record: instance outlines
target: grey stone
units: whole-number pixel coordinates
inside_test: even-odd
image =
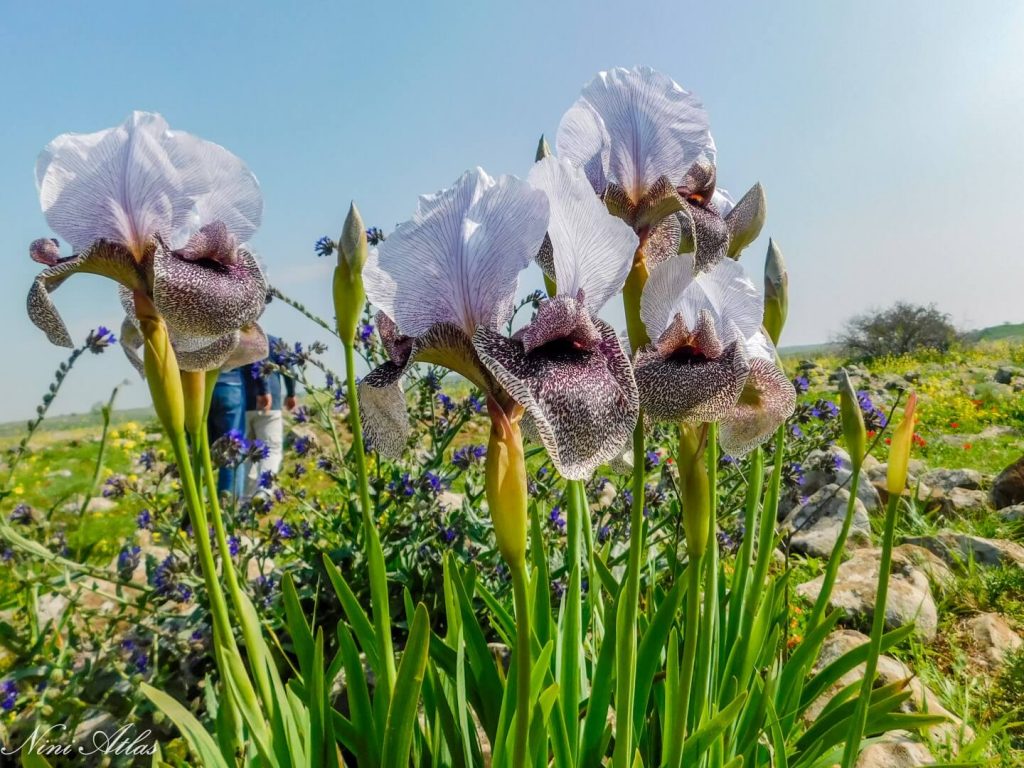
[[[850,491],[833,483],[823,487],[808,498],[806,502],[791,510],[783,521],[783,530],[791,533],[790,544],[793,551],[815,557],[825,558],[829,557],[839,538],[850,500]],[[870,543],[870,524],[867,511],[859,498],[854,500],[853,519],[847,542],[847,549],[858,544]]]
[[[977,490],[981,488],[983,483],[983,475],[976,470],[964,468],[960,469],[937,469],[925,472],[920,479],[934,490],[938,489],[947,493],[956,488],[972,490]]]
[[[936,637],[938,622],[938,613],[927,570],[932,566],[922,564],[928,559],[913,548],[897,547],[893,553],[885,615],[885,626],[889,630],[914,622],[915,634],[928,643]],[[881,550],[877,548],[865,548],[854,551],[849,560],[840,565],[829,602],[830,608],[842,610],[845,614],[844,623],[859,628],[869,629],[875,607],[879,577]],[[812,601],[818,598],[825,578],[820,576],[797,587],[797,593]],[[945,574],[931,577],[945,582]]]
[[[915,768],[934,764],[935,760],[928,748],[922,744],[903,737],[886,737],[881,741],[870,745],[861,752],[855,764],[855,768]]]
[[[970,560],[981,566],[1015,566],[1024,568],[1024,546],[1008,540],[987,538],[948,530],[944,530],[934,535],[929,535],[905,538],[903,542],[926,548],[951,565],[963,564]]]
[[[995,668],[1002,666],[1010,654],[1020,649],[1024,641],[1010,626],[1003,617],[996,613],[983,613],[975,616],[968,620],[967,627],[984,660],[990,667]]]
[[[825,450],[817,449],[810,452],[804,462],[805,471],[804,480],[801,489],[804,495],[810,496],[828,484],[835,484],[849,490],[852,473],[852,464],[848,452],[837,446],[831,446]],[[862,474],[857,489],[857,495],[869,515],[881,510],[882,502],[877,490],[865,475],[865,470],[878,464],[878,460],[869,455],[864,458]]]
[[[1011,366],[1002,366],[995,371],[994,379],[997,383],[1009,385],[1015,377],[1024,375],[1024,370]]]
[[[999,511],[998,516],[1005,522],[1014,522],[1024,520],[1024,503],[1020,503],[1012,506],[1006,507]]]
[[[952,488],[948,492],[932,487],[928,498],[929,506],[933,507],[946,516],[964,517],[981,514],[988,510],[989,504],[988,494],[980,490],[973,490],[957,487]]]

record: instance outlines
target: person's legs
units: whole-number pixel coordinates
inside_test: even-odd
[[[214,388],[208,421],[208,439],[212,443],[232,430],[244,433],[245,425],[245,415],[243,409],[243,390],[241,382],[227,381],[218,381]],[[240,494],[242,490],[242,475],[233,467],[221,467],[218,476],[218,493],[231,493]]]
[[[283,414],[281,410],[273,410],[265,412],[251,411],[246,411],[247,435],[248,439],[260,439],[267,447],[267,457],[249,467],[246,479],[245,496],[251,496],[257,492],[260,475],[266,471],[277,473],[280,469],[283,458]]]

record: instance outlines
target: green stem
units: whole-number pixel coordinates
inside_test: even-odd
[[[701,560],[691,561],[687,564],[686,572],[688,580],[686,599],[686,612],[684,630],[683,653],[677,690],[675,699],[678,710],[677,725],[666,734],[666,758],[662,763],[669,768],[680,768],[682,757],[682,751],[690,710],[690,703],[695,666],[700,618],[701,598],[700,594],[701,576]]]
[[[844,553],[847,540],[855,513],[860,473],[860,466],[856,465],[853,469],[847,507],[840,534],[834,546],[825,570],[822,587],[814,605],[808,624],[808,632],[817,628],[827,607]]]
[[[852,726],[845,747],[842,764],[844,768],[853,768],[860,750],[861,740],[867,723],[869,706],[885,627],[885,616],[896,524],[900,499],[899,494],[892,494],[889,498],[886,514],[876,599],[871,628],[868,655],[865,666],[865,670]]]
[[[217,496],[217,485],[212,464],[207,429],[204,421],[200,436],[196,441],[200,448],[199,457],[205,483],[207,487],[214,531],[221,557],[222,570],[236,613],[240,618],[241,629],[248,654],[249,666],[255,676],[261,697],[269,709],[274,701],[271,684],[267,669],[261,662],[261,655],[257,650],[262,640],[261,627],[249,619],[251,612],[246,609],[242,591],[231,555],[221,508]]]
[[[717,600],[718,596],[718,582],[717,504],[718,424],[711,422],[708,426],[706,452],[708,483],[708,523],[707,548],[703,557],[706,573],[703,597],[704,602],[699,639],[699,656],[702,662],[700,686],[696,690],[696,698],[694,710],[694,728],[700,723],[705,714],[705,707],[713,698],[713,678],[714,654],[716,647],[718,620]]]
[[[633,699],[635,688],[637,636],[637,622],[643,549],[643,513],[645,497],[645,439],[642,413],[634,430],[633,443],[633,457],[632,496],[629,552],[624,599],[621,610],[621,622],[617,629],[617,667],[615,708],[616,736],[613,758],[613,768],[628,768],[632,762],[633,744]]]
[[[586,494],[583,482],[577,480],[567,482],[567,495],[569,502],[567,510],[567,539],[566,562],[568,587],[564,604],[565,608],[560,680],[559,691],[571,755],[574,761],[578,750],[578,738],[580,667],[580,655],[582,647],[581,625],[582,621],[581,582],[582,578],[580,540],[581,528],[587,519],[585,512]]]
[[[391,633],[391,628],[385,564],[370,499],[369,486],[355,373],[354,344],[348,341],[344,345],[346,372],[346,392],[349,409],[350,429],[352,436],[352,452],[356,469],[357,480],[363,523],[367,559],[371,574],[370,585],[373,620],[385,674],[386,698],[390,701],[390,693],[395,686],[396,671]]]
[[[515,737],[513,752],[513,768],[526,768],[528,761],[528,743],[531,714],[531,673],[532,659],[530,617],[528,594],[528,579],[525,562],[510,563],[510,571],[513,589],[515,615],[517,630],[515,653],[516,657],[516,686]]]
[[[752,452],[749,470],[745,503],[744,529],[741,545],[736,560],[736,569],[731,588],[729,612],[729,626],[727,637],[735,642],[737,634],[746,599],[748,578],[753,556],[754,533],[758,519],[757,515],[763,484],[764,461],[762,448],[759,446]]]

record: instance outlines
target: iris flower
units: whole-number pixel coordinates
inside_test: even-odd
[[[655,269],[644,287],[640,314],[654,341],[637,351],[634,362],[642,409],[654,421],[685,422],[721,422],[720,440],[726,454],[740,456],[765,440],[793,411],[796,391],[778,364],[774,347],[761,328],[763,298],[737,262],[724,258],[709,269],[698,272],[694,258],[685,255],[670,260]]]
[[[725,254],[734,256],[757,235],[764,218],[764,198],[760,185],[755,185],[736,205],[715,187],[716,146],[710,132],[708,116],[698,98],[665,75],[648,67],[630,69],[618,68],[600,73],[585,86],[578,100],[563,116],[556,139],[557,154],[584,170],[596,193],[604,200],[610,210],[631,225],[639,236],[647,262],[653,265],[682,250],[693,250],[699,244],[698,261],[701,268]]]
[[[42,209],[52,230],[71,245],[74,255],[62,258],[57,240],[43,238],[30,245],[30,256],[47,267],[36,277],[26,302],[30,318],[55,345],[72,346],[71,338],[49,295],[75,272],[101,274],[118,282],[129,320],[121,330],[127,350],[138,337],[135,315],[158,313],[165,321],[184,370],[205,370],[218,367],[236,353],[266,341],[254,323],[263,310],[267,284],[255,256],[242,243],[257,229],[262,213],[262,199],[256,179],[242,161],[221,146],[170,128],[159,114],[135,112],[121,125],[91,134],[62,134],[45,147],[37,162],[36,175]]]
[[[496,182],[479,169],[463,175],[452,188],[422,199],[415,217],[398,228],[369,259],[363,273],[368,297],[379,308],[378,329],[390,360],[367,375],[359,385],[365,432],[377,449],[393,455],[402,450],[409,427],[399,380],[408,365],[417,360],[442,365],[466,377],[488,395],[489,408],[499,407],[509,419],[525,418],[565,478],[580,479],[613,455],[635,425],[639,400],[628,359],[614,330],[595,314],[621,286],[630,267],[637,237],[604,209],[579,171],[553,157],[536,164],[527,182],[504,176]],[[560,293],[541,302],[535,320],[509,337],[502,332],[510,317],[520,272],[545,242],[549,242]]]
[[[531,431],[536,433],[562,475],[569,479],[585,479],[601,464],[617,455],[619,447],[631,434],[638,417],[638,395],[630,363],[614,328],[596,316],[608,299],[620,290],[630,270],[638,238],[624,222],[611,216],[593,193],[584,173],[564,161],[551,156],[535,164],[527,180],[548,195],[551,217],[546,240],[551,269],[557,276],[557,295],[541,301],[534,320],[509,338],[490,327],[479,327],[473,339],[479,355],[492,376],[526,411]]]

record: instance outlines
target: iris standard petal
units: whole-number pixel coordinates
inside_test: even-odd
[[[539,346],[523,344],[528,332],[510,339],[488,328],[479,328],[474,337],[474,344],[482,360],[499,384],[526,410],[535,430],[559,472],[568,479],[587,479],[598,466],[614,457],[635,426],[639,411],[639,398],[628,359],[613,328],[600,319],[586,317],[587,328],[562,328],[560,332],[545,331],[535,335],[541,338],[554,338]],[[544,318],[545,301],[534,323],[565,323],[573,314],[557,311],[558,319]],[[589,337],[594,334],[590,343],[575,340]]]
[[[556,136],[556,147],[558,155],[575,166],[582,169],[593,189],[599,195],[603,195],[609,181],[604,173],[608,165],[609,138],[601,118],[594,109],[584,98],[580,98],[562,117]]]
[[[255,177],[237,157],[218,145],[183,132],[170,130],[165,120],[156,113],[134,112],[122,125],[90,134],[64,134],[54,139],[42,152],[35,167],[42,208],[52,229],[76,249],[83,249],[102,239],[122,243],[140,259],[152,236],[160,235],[174,247],[180,247],[200,224],[221,219],[241,241],[249,237],[259,224],[263,203]]]
[[[676,316],[680,314],[690,329],[695,328],[701,312],[708,311],[720,336],[732,325],[736,327],[741,341],[749,338],[759,329],[763,310],[763,303],[760,293],[738,263],[728,259],[720,261],[707,271],[695,273],[694,260],[688,256],[668,260],[653,270],[644,288],[641,299],[641,317],[650,335],[655,337],[666,329]]]
[[[635,203],[639,203],[648,188],[663,176],[674,182],[681,180],[694,161],[702,157],[714,162],[715,149],[706,112],[698,99],[665,75],[648,67],[630,69],[618,68],[600,73],[584,87],[580,100],[594,111],[607,146],[607,159],[604,168],[607,181],[620,185]],[[565,125],[559,127],[557,142],[559,155],[571,148],[578,149],[569,159],[579,165],[575,157],[585,155],[584,148],[600,145],[588,134],[582,134],[578,128],[572,139]],[[583,122],[574,116],[569,123],[574,126]]]
[[[566,161],[552,156],[535,163],[528,176],[529,183],[547,195],[550,211],[547,235],[551,242],[553,264],[559,293],[574,297],[582,290],[585,295],[587,308],[595,314],[621,288],[630,270],[638,243],[638,237],[625,222],[613,216],[594,194],[582,170],[574,167]]]
[[[369,300],[395,320],[405,335],[421,336],[437,323],[453,324],[470,334],[480,325],[503,324],[510,315],[520,273],[538,253],[548,224],[548,206],[546,196],[522,180],[507,175],[494,180],[479,168],[462,175],[451,188],[422,198],[414,218],[400,225],[369,258],[362,275]]]
[[[238,247],[236,263],[225,263],[211,259],[189,260],[169,250],[161,242],[154,253],[152,295],[154,304],[172,330],[178,334],[214,338],[233,332],[259,318],[265,308],[267,289],[266,280],[256,258],[245,247]]]
[[[30,289],[27,299],[27,312],[30,319],[36,326],[45,332],[49,341],[57,346],[73,347],[69,333],[50,296],[68,277],[79,272],[102,275],[115,280],[126,290],[144,290],[144,278],[131,254],[124,247],[108,242],[97,242],[78,255],[49,266],[37,275]]]
[[[731,413],[721,420],[720,439],[724,451],[731,456],[742,456],[768,439],[794,412],[796,401],[796,392],[793,384],[776,362],[774,349],[763,333],[760,332],[747,342],[747,351],[751,361],[750,370],[739,398]]]

